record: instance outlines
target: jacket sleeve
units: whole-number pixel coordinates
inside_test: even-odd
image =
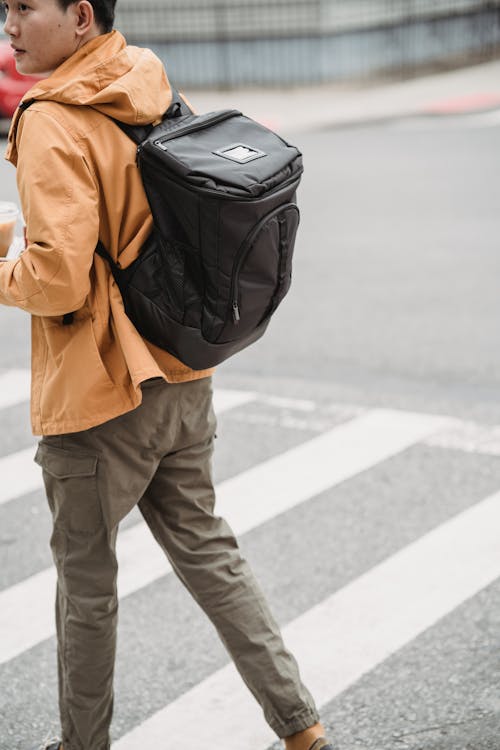
[[[18,153],[17,172],[17,184],[26,226],[27,247],[18,259],[0,264],[0,303],[21,308],[32,314],[40,316],[55,316],[78,310],[84,304],[90,288],[90,273],[99,232],[99,192],[97,183],[76,138],[66,130],[53,116],[38,109],[25,111],[20,121],[17,136]]]

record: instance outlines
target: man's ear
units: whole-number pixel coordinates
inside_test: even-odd
[[[75,17],[75,32],[78,36],[83,37],[90,31],[94,30],[95,20],[94,10],[91,4],[88,0],[79,0],[73,4],[75,5],[69,7],[73,10]]]

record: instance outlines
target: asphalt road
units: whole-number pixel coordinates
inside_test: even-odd
[[[295,140],[303,151],[306,169],[299,196],[302,214],[292,288],[262,341],[220,367],[214,383],[222,395],[241,397],[240,405],[220,410],[215,467],[217,483],[235,480],[239,489],[272,509],[237,536],[290,643],[297,643],[298,660],[321,707],[322,721],[343,750],[500,750],[499,647],[500,603],[500,547],[489,542],[500,516],[500,350],[498,346],[499,294],[500,127],[477,114],[454,119],[419,119],[299,135]],[[209,747],[265,750],[273,742],[256,719],[251,728],[232,721],[237,737],[210,743],[240,699],[226,691],[221,711],[217,707],[217,687],[211,686],[212,705],[201,684],[228,664],[228,656],[213,629],[172,574],[146,581],[121,601],[113,736],[123,749],[149,744],[149,720],[168,705],[172,708],[164,726],[165,748],[178,746],[174,728],[193,690],[197,688],[186,750],[197,747],[198,734]],[[11,593],[50,566],[50,524],[41,488],[16,492],[0,501],[0,642],[0,750],[24,750],[57,726],[55,638],[37,637],[37,611],[47,603],[23,599],[1,620]],[[17,309],[0,309],[0,377],[29,366],[29,321]],[[25,396],[1,409],[0,456],[6,458],[33,445]],[[14,656],[5,645],[20,622],[30,621],[32,640]],[[273,511],[274,495],[282,485],[291,497],[300,483],[307,488],[297,502]],[[1,198],[16,198],[14,174],[8,165],[0,165]],[[327,435],[326,460],[316,465],[307,450],[309,442]],[[133,512],[123,525],[122,535],[138,529],[139,517]],[[296,637],[297,622],[310,616],[306,637]],[[8,389],[26,391],[22,378]],[[254,467],[268,467],[262,475],[248,473]],[[351,467],[335,476],[336,465]],[[279,456],[293,451],[287,464]],[[318,473],[326,477],[316,488]]]
[[[301,193],[302,219],[293,290],[264,340],[225,367],[226,372],[322,381],[339,389],[335,397],[366,400],[423,408],[499,421],[500,350],[497,345],[500,308],[497,281],[499,274],[500,127],[483,127],[484,117],[464,117],[451,120],[416,119],[376,127],[301,135],[296,140],[304,152],[306,169]]]

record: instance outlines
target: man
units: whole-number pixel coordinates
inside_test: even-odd
[[[121,298],[105,261],[93,253],[99,238],[119,264],[127,266],[138,254],[151,229],[152,220],[135,160],[135,146],[108,116],[133,125],[157,122],[170,104],[171,92],[163,66],[151,51],[127,46],[123,37],[113,29],[115,0],[31,0],[5,3],[5,29],[14,48],[17,68],[23,74],[49,74],[24,97],[34,103],[14,115],[6,157],[16,166],[19,192],[26,224],[26,248],[19,258],[0,264],[0,303],[21,307],[32,315],[32,377],[31,410],[33,434],[42,436],[35,460],[41,465],[53,523],[51,546],[58,575],[56,610],[60,718],[63,737],[44,746],[60,750],[106,750],[110,744],[117,614],[115,542],[119,523],[136,503],[179,577],[215,625],[241,676],[262,707],[264,717],[289,750],[331,750],[310,692],[302,683],[295,659],[284,647],[279,629],[227,522],[215,515],[211,465],[215,420],[212,405],[212,371],[194,371],[142,339],[125,314]]]

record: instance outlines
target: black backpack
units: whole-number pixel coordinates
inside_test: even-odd
[[[126,313],[142,336],[196,370],[215,366],[261,337],[275,311],[290,287],[292,258],[299,219],[296,192],[303,170],[301,153],[273,132],[235,110],[225,110],[195,116],[174,89],[173,101],[160,124],[154,127],[128,126],[116,120],[117,125],[138,144],[137,161],[153,217],[154,228],[136,260],[124,269],[116,264],[100,242],[95,251],[107,260],[122,296]]]

